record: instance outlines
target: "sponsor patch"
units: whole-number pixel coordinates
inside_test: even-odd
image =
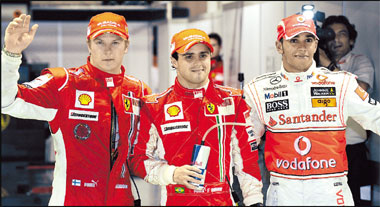
[[[364,101],[368,96],[368,93],[363,89],[359,86],[355,89],[355,93]]]
[[[185,193],[185,188],[183,187],[175,187],[175,193],[181,193],[181,194]]]
[[[288,96],[288,91],[286,90],[284,91],[282,91],[270,93],[265,93],[264,96],[265,99],[270,99],[282,97]]]
[[[75,107],[79,108],[94,109],[94,92],[88,91],[87,91],[76,90],[76,96],[75,103]]]
[[[268,102],[265,103],[266,111],[267,113],[270,112],[286,110],[290,109],[289,108],[289,100],[287,99],[283,99],[285,100],[280,100],[276,101]]]
[[[105,79],[107,88],[108,87],[114,87],[113,77],[108,77],[106,78]]]
[[[335,181],[334,186],[342,186],[343,185],[342,182],[336,182]]]
[[[206,107],[208,111],[208,112],[212,114],[215,112],[216,107],[213,103],[209,103],[209,105],[208,103]]]
[[[222,191],[222,187],[213,187],[215,188],[211,188],[211,192],[218,192]]]
[[[247,134],[251,137],[254,137],[255,134],[253,128],[251,127],[247,127],[246,130]]]
[[[77,139],[81,140],[85,140],[89,138],[91,134],[91,130],[89,126],[86,124],[80,123],[75,126],[73,132],[74,130],[74,134]]]
[[[377,105],[377,101],[370,97],[369,98],[368,103],[372,105]]]
[[[336,88],[334,87],[311,87],[311,96],[336,96]]]
[[[272,127],[278,124],[277,123],[270,115],[270,119],[268,123],[271,127]]]
[[[252,152],[258,149],[257,141],[255,140],[249,143],[249,144],[251,148],[251,152]]]
[[[72,179],[72,186],[81,186],[81,180],[76,179]]]
[[[99,180],[96,181],[92,180],[91,179],[91,183],[84,183],[84,187],[91,187],[92,188],[96,187]]]
[[[128,187],[128,185],[126,184],[116,184],[115,187],[115,189],[127,189]]]
[[[88,111],[74,110],[69,110],[69,119],[85,120],[92,121],[98,121],[98,118],[99,112]]]
[[[270,83],[273,85],[279,84],[282,80],[281,76],[276,76],[270,79]]]
[[[140,109],[140,103],[139,99],[134,98],[123,94],[122,96],[124,108],[125,109],[124,112],[127,113],[132,113],[138,115],[139,115]]]
[[[313,108],[320,107],[336,107],[336,98],[312,98],[312,106]]]
[[[25,85],[28,88],[36,88],[41,86],[45,84],[54,77],[50,74],[46,74],[41,76],[40,76],[30,82],[26,82],[21,85]]]
[[[279,86],[267,87],[263,88],[263,90],[265,90],[269,91],[276,90],[280,89],[287,88],[287,85],[277,85]]]
[[[177,122],[161,125],[161,130],[163,135],[169,134],[171,133],[182,132],[186,132],[191,131],[191,129],[190,122],[186,121],[188,122]]]
[[[165,119],[166,121],[171,120],[185,119],[184,118],[182,103],[181,101],[178,102],[174,102],[169,104],[165,104],[164,107]]]

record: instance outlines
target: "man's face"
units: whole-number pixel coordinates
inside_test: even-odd
[[[93,39],[89,40],[88,45],[88,49],[90,53],[90,62],[92,65],[105,72],[113,74],[119,74],[124,55],[127,53],[128,47],[128,42],[119,36],[111,33],[105,33]]]
[[[353,45],[354,41],[349,39],[349,33],[347,27],[343,24],[339,23],[335,23],[328,26],[330,28],[335,32],[335,39],[330,41],[327,43],[329,51],[335,59],[336,60],[338,60],[344,56],[351,50],[350,46]]]
[[[212,54],[212,58],[214,58],[218,56],[219,56],[220,52],[221,46],[219,45],[217,40],[213,38],[210,38],[210,42],[213,47],[214,50]]]
[[[211,65],[210,61],[211,59],[210,49],[204,44],[198,43],[190,48],[187,52],[178,55],[178,61],[171,57],[172,65],[176,68],[178,81],[183,87],[191,89],[203,87],[207,83]]]
[[[318,43],[314,35],[306,32],[303,32],[289,40],[284,39],[282,43],[280,41],[276,41],[276,46],[277,50],[282,56],[283,65],[286,71],[291,72],[305,72],[311,65],[313,60],[313,56],[316,51]]]

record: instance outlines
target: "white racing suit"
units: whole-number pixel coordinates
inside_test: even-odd
[[[314,61],[312,65],[306,72],[298,73],[289,73],[284,70],[283,65],[280,71],[265,74],[256,78],[246,85],[244,89],[247,104],[252,107],[251,116],[254,120],[256,132],[254,136],[261,137],[266,127],[265,163],[271,175],[271,183],[267,195],[266,205],[353,205],[352,195],[347,184],[347,160],[345,148],[346,144],[345,132],[347,117],[352,117],[365,128],[380,135],[380,104],[374,100],[362,89],[358,86],[355,75],[347,72],[331,72],[324,68],[316,68]]]

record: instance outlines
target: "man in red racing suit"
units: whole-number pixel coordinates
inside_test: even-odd
[[[171,60],[177,71],[177,76],[175,84],[162,93],[143,97],[143,105],[141,109],[141,130],[138,136],[131,160],[134,172],[149,183],[162,185],[161,196],[161,205],[233,205],[234,202],[228,182],[233,183],[232,166],[235,166],[236,172],[240,182],[245,204],[249,205],[263,202],[261,191],[262,184],[258,165],[257,140],[253,139],[252,128],[249,124],[249,109],[242,97],[242,91],[228,87],[216,85],[207,77],[210,70],[210,53],[212,49],[207,34],[200,30],[194,29],[189,29],[177,33],[172,39],[173,49],[172,54],[176,53],[178,60]],[[246,126],[219,125],[209,133],[205,139],[204,145],[211,148],[205,176],[204,189],[197,189],[188,181],[197,182],[189,176],[197,177],[198,168],[190,165],[194,144],[201,144],[202,138],[209,128],[226,122],[248,123]],[[200,84],[190,84],[196,82],[194,77],[198,77],[202,77]]]
[[[17,27],[29,26],[30,16],[22,15],[19,19],[15,19],[7,29],[5,40],[6,47],[1,54],[2,113],[11,115],[18,118],[43,120],[48,121],[54,141],[55,155],[56,162],[54,171],[53,190],[49,205],[96,205],[100,206],[113,205],[133,205],[133,196],[131,191],[130,176],[126,165],[131,139],[136,133],[138,127],[139,113],[139,98],[150,93],[150,88],[143,82],[127,75],[125,69],[121,64],[124,55],[128,46],[128,37],[127,26],[124,17],[111,13],[102,13],[92,18],[89,25],[91,29],[88,38],[90,42],[91,54],[87,60],[87,64],[76,68],[50,68],[44,69],[39,77],[32,81],[17,85],[19,66],[21,62],[20,50],[9,41]],[[107,50],[107,54],[112,55],[114,61],[108,60],[107,64],[111,65],[116,62],[114,69],[108,67],[93,58],[99,58],[99,51],[94,44],[104,45],[115,48]],[[36,26],[32,26],[32,31],[36,31]],[[106,22],[97,27],[99,22]],[[20,22],[25,22],[25,24],[16,25]],[[114,23],[120,26],[115,28]]]
[[[278,27],[278,39],[276,43],[277,49],[282,55],[283,62],[281,70],[256,77],[244,87],[244,91],[248,105],[252,107],[251,117],[254,123],[255,136],[259,137],[263,135],[266,126],[265,161],[266,165],[271,175],[271,182],[267,194],[267,200],[266,205],[354,205],[350,190],[347,184],[347,165],[345,132],[347,118],[350,116],[359,122],[364,128],[380,134],[380,104],[369,97],[367,93],[358,85],[355,75],[347,72],[331,72],[325,68],[317,68],[315,62],[312,58],[317,46],[317,38],[313,21],[307,20],[301,15],[293,15],[282,20]]]

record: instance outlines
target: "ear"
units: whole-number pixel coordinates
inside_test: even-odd
[[[318,41],[319,40],[315,39],[315,46],[313,54],[317,51],[318,45]]]
[[[91,54],[91,42],[90,38],[87,42],[87,46],[89,54]]]
[[[178,67],[178,62],[175,58],[171,57],[170,56],[172,67],[174,67],[176,70]]]
[[[284,53],[283,48],[283,43],[281,41],[277,40],[275,43],[276,48],[278,53],[282,55]]]
[[[130,42],[128,38],[126,41],[125,39],[125,49],[124,53],[126,54],[128,51],[129,46]]]
[[[349,40],[349,43],[351,47],[352,48],[355,42],[354,40]]]

